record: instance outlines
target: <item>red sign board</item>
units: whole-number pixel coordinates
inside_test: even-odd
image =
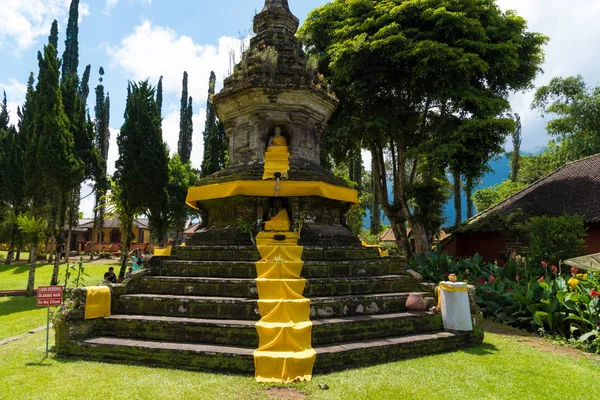
[[[58,306],[63,304],[63,286],[39,286],[37,292],[37,306]]]

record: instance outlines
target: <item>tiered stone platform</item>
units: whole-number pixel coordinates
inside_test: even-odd
[[[112,316],[92,321],[82,320],[86,291],[82,289],[75,290],[73,307],[56,326],[56,350],[59,355],[109,361],[130,362],[190,369],[251,373],[255,370],[253,354],[259,344],[255,324],[260,318],[257,303],[255,262],[260,258],[256,248],[241,246],[174,248],[173,257],[152,259],[148,269],[121,284],[112,286]],[[327,248],[305,247],[302,276],[308,280],[304,294],[311,302],[312,344],[317,353],[315,371],[349,368],[452,350],[483,340],[481,314],[474,314],[475,331],[468,333],[444,332],[440,314],[406,312],[405,303],[409,293],[420,292],[429,296],[431,287],[423,284],[411,273],[404,270],[399,258],[378,258],[376,249],[358,248]]]

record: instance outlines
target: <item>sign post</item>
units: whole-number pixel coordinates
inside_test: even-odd
[[[37,292],[37,306],[47,307],[47,318],[46,341],[46,358],[48,357],[49,339],[49,331],[50,309],[51,306],[59,306],[63,304],[63,286],[39,286]]]

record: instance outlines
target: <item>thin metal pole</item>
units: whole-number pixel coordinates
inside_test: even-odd
[[[49,344],[49,326],[50,312],[50,308],[48,305],[47,310],[47,323],[46,342],[46,358],[48,358],[48,356],[49,348],[48,350]]]

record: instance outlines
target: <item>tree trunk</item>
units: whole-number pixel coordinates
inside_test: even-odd
[[[14,251],[14,247],[15,247],[13,243],[11,243],[8,251],[7,256],[5,260],[4,265],[11,265],[13,255]]]
[[[71,224],[69,224],[68,231],[68,233],[65,245],[66,245],[65,261],[68,263],[69,261],[69,254],[71,249],[70,248],[72,232],[72,228]]]
[[[15,261],[20,261],[21,253],[21,247],[19,246],[17,246],[16,257],[15,256]]]
[[[32,243],[30,246],[30,265],[28,278],[27,291],[27,296],[33,296],[35,281],[35,274],[37,258],[37,247],[38,247],[37,243]]]
[[[452,176],[453,174],[453,194],[454,200],[455,218],[455,222],[454,227],[460,226],[462,219],[462,209],[461,186],[461,177],[459,172],[453,171]]]
[[[419,223],[413,223],[411,227],[412,229],[413,237],[415,241],[415,253],[418,254],[428,255],[431,251],[431,245],[428,239],[427,230],[423,224]]]
[[[468,177],[467,176],[467,180],[465,188],[464,188],[466,196],[467,202],[467,218],[469,219],[473,217],[474,213],[474,207],[472,198],[474,183],[472,178]]]
[[[125,250],[130,248],[132,240],[131,241],[130,234],[125,236],[125,241],[124,246],[122,252],[121,268],[120,269],[118,278],[120,281],[124,279],[128,261],[128,255],[129,251]]]
[[[56,243],[55,248],[55,259],[51,283],[52,286],[58,284],[58,279],[62,249],[64,242],[64,237],[65,217],[67,210],[67,201],[66,197],[63,193],[61,196],[59,208],[58,213],[58,225],[55,232]]]

